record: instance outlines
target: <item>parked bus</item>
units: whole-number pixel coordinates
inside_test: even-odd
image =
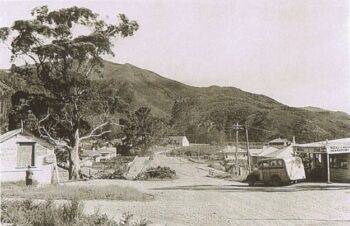
[[[306,179],[304,167],[302,161],[300,157],[287,157],[285,158],[279,158],[265,159],[258,162],[258,168],[254,169],[252,173],[248,175],[247,180],[249,186],[253,186],[257,183],[271,184],[274,186],[279,186],[285,184],[295,183],[299,180]]]

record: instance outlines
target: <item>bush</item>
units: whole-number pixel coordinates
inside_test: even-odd
[[[50,200],[43,202],[34,202],[31,200],[17,200],[15,201],[2,201],[1,206],[1,223],[4,223],[14,225],[24,225],[47,226],[92,226],[96,225],[115,226],[143,226],[148,225],[149,221],[143,220],[139,222],[131,222],[132,215],[127,213],[123,215],[123,219],[119,222],[109,219],[106,214],[100,214],[97,212],[91,215],[83,215],[83,205],[77,200],[71,200],[68,202],[61,204],[57,204]]]
[[[176,172],[168,167],[163,167],[159,166],[157,167],[153,167],[149,168],[145,171],[140,173],[135,179],[136,180],[143,180],[162,179],[172,179],[176,177]]]

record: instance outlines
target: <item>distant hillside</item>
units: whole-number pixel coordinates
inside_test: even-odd
[[[295,135],[298,142],[312,141],[345,137],[350,137],[350,116],[343,112],[334,112],[312,107],[302,108],[294,108],[280,103],[266,96],[249,93],[233,87],[220,87],[216,86],[206,87],[193,87],[161,76],[153,72],[139,68],[130,64],[117,64],[106,61],[102,73],[103,77],[96,75],[92,76],[94,80],[114,80],[123,89],[123,93],[134,109],[143,106],[150,107],[155,115],[171,118],[174,127],[179,134],[186,134],[193,143],[197,138],[193,135],[204,131],[210,135],[225,136],[225,140],[232,139],[229,128],[236,122],[243,124],[248,120],[250,139],[256,141],[264,141],[278,137],[284,137],[290,139]],[[240,139],[245,139],[243,135]]]

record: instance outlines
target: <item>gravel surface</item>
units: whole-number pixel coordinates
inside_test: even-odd
[[[87,186],[91,184],[103,186],[109,184],[115,184],[121,186],[129,186],[137,188],[142,191],[155,195],[155,200],[146,202],[124,201],[85,201],[85,211],[90,214],[97,210],[101,213],[106,213],[109,217],[120,218],[122,213],[128,212],[134,214],[136,218],[149,220],[155,225],[255,225],[350,225],[350,184],[303,183],[281,187],[249,187],[243,183],[228,181],[206,177],[209,169],[204,166],[176,158],[166,157],[156,157],[155,160],[176,170],[179,179],[171,181],[137,181],[115,180],[97,180],[85,182],[69,183],[74,186],[76,184]]]

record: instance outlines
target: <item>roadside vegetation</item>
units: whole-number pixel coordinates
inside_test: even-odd
[[[149,168],[145,171],[140,173],[135,179],[136,180],[158,180],[175,179],[176,177],[176,172],[168,167],[163,167],[159,166],[157,167],[151,167]]]
[[[3,200],[1,204],[1,224],[17,225],[56,226],[92,226],[96,225],[113,226],[147,226],[150,222],[146,220],[132,222],[132,214],[124,214],[120,221],[116,221],[108,218],[106,214],[100,214],[98,211],[91,215],[85,215],[83,212],[83,205],[79,200],[75,199],[60,204],[56,203],[52,200],[47,200],[44,202],[35,202],[30,199],[24,200]]]
[[[113,185],[103,186],[91,186],[87,187],[83,186],[59,185],[47,185],[38,187],[34,186],[27,187],[24,182],[5,182],[1,184],[1,198],[13,198],[36,199],[40,199],[69,200],[73,199],[86,200],[112,200],[135,201],[145,201],[152,200],[154,196],[141,192],[135,188],[127,187],[122,187]]]

